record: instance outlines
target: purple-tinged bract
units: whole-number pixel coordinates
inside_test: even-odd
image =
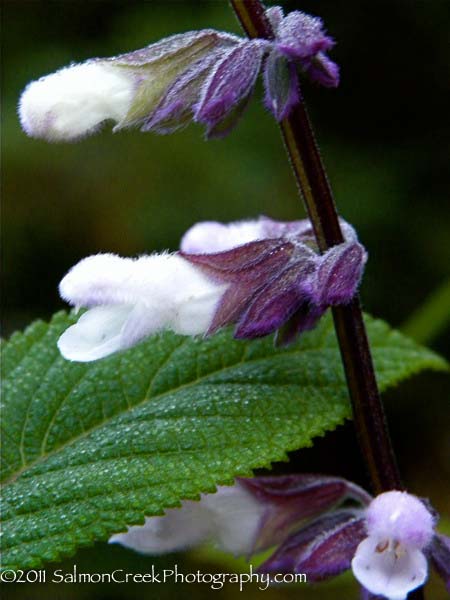
[[[249,479],[238,478],[238,482],[253,494],[255,498],[268,507],[264,515],[252,552],[255,553],[282,541],[302,523],[316,518],[323,513],[336,507],[349,498],[357,502],[365,504],[370,501],[370,496],[359,487],[341,478],[318,475],[300,474],[293,475],[256,477]]]
[[[317,17],[313,17],[299,11],[293,11],[286,16],[280,24],[277,32],[276,41],[278,49],[284,54],[290,58],[297,59],[301,61],[308,61],[319,52],[329,51],[335,42],[328,36],[324,32],[322,20]]]
[[[226,119],[234,110],[247,100],[253,90],[260,69],[263,56],[267,43],[262,40],[243,41],[236,47],[228,51],[222,60],[218,62],[205,83],[201,98],[195,112],[195,120],[206,124],[208,128],[208,135],[210,136],[218,124]]]
[[[190,253],[181,248],[182,257],[197,266],[216,282],[228,284],[209,329],[209,335],[225,325],[236,324],[235,337],[250,339],[264,336],[277,331],[277,343],[281,345],[291,342],[302,332],[313,327],[328,307],[349,302],[356,292],[367,257],[365,250],[355,239],[355,232],[345,223],[347,241],[333,248],[322,255],[318,254],[309,222],[298,221],[290,223],[277,222],[263,218],[253,226],[256,236],[262,238],[220,252]],[[187,246],[202,249],[198,242],[202,239],[208,248],[204,231],[221,232],[213,223],[195,225],[195,237],[198,241],[192,245],[190,232],[186,233]],[[236,228],[236,224],[231,224],[231,231]]]
[[[259,568],[260,572],[307,573],[308,581],[319,581],[339,574],[349,568],[356,548],[365,535],[364,518],[353,511],[342,510],[326,514],[289,537]]]
[[[299,86],[297,73],[294,65],[284,56],[275,49],[269,55],[266,60],[264,71],[265,103],[267,107],[273,114],[278,122],[289,116],[292,109],[299,101]]]
[[[338,305],[347,303],[354,295],[362,274],[367,257],[366,253],[363,246],[357,242],[348,242],[350,243],[338,245],[332,248],[326,253],[317,269],[313,293],[314,303],[320,306]]]

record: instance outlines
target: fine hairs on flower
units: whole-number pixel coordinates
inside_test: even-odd
[[[30,83],[23,92],[19,104],[19,115],[23,130],[30,136],[53,142],[74,141],[95,132],[107,121],[115,122],[114,131],[129,127],[138,127],[143,131],[153,131],[160,134],[172,133],[193,121],[205,125],[207,137],[223,137],[233,129],[251,99],[258,77],[262,72],[265,91],[265,104],[278,121],[284,119],[299,101],[298,72],[325,87],[337,87],[339,80],[339,68],[325,53],[333,47],[333,40],[325,33],[322,20],[296,10],[284,17],[281,7],[273,7],[265,11],[276,33],[274,41],[259,38],[251,40],[227,33],[208,29],[172,35],[144,48],[109,58],[98,58],[72,65]]]
[[[277,332],[277,341],[282,344],[292,342],[301,332],[313,327],[330,305],[348,302],[353,296],[361,278],[367,255],[349,224],[343,226],[349,239],[321,256],[311,248],[311,225],[306,221],[283,223],[263,217],[256,220],[226,224],[207,222],[194,225],[182,238],[180,252],[155,254],[134,259],[108,254],[100,254],[83,259],[69,271],[60,284],[60,296],[74,307],[88,309],[77,322],[63,333],[58,342],[61,353],[68,360],[86,362],[96,360],[131,347],[150,335],[166,330],[182,335],[209,335],[229,324],[235,324],[235,338],[255,338]]]

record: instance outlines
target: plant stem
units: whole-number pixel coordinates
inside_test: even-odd
[[[370,350],[359,300],[357,296],[347,305],[333,307],[333,316],[352,405],[356,430],[360,446],[371,479],[372,491],[376,494],[393,489],[403,489],[391,443],[383,407],[379,394]],[[319,248],[323,252],[344,241],[332,193],[311,125],[303,98],[280,125],[285,144],[298,185],[312,223]],[[248,36],[273,39],[274,35],[260,0],[231,0],[231,4]]]

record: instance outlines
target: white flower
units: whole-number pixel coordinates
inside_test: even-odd
[[[434,518],[419,499],[405,492],[393,491],[378,495],[369,505],[366,515],[366,525],[368,536],[359,545],[352,562],[353,573],[360,583],[371,593],[381,595],[392,600],[404,600],[409,592],[423,584],[427,578],[428,570],[427,559],[422,551],[433,539]]]
[[[91,61],[64,68],[52,74],[30,83],[22,94],[19,105],[19,114],[22,127],[30,137],[46,138],[49,141],[71,141],[93,132],[106,120],[111,119],[117,122],[121,122],[129,110],[134,94],[136,79],[128,69],[119,69],[106,62],[98,61]]]
[[[138,552],[150,554],[158,554],[177,551],[191,547],[211,539],[222,550],[238,555],[247,555],[251,550],[265,509],[264,504],[255,499],[245,488],[238,484],[230,487],[219,487],[215,494],[202,494],[199,502],[191,501],[184,501],[181,507],[167,510],[165,515],[160,517],[146,517],[144,526],[131,526],[126,533],[115,534],[110,538],[109,543],[119,543]]]
[[[228,51],[242,43],[241,38],[213,30],[202,30],[173,35],[139,50],[109,58],[91,59],[84,63],[69,66],[29,84],[23,93],[19,105],[19,114],[22,126],[28,135],[50,141],[72,141],[93,133],[107,120],[116,121],[114,132],[125,127],[140,126],[144,132],[152,129],[161,133],[168,133],[186,125],[193,117],[205,80]],[[252,46],[253,42],[243,42]]]
[[[86,258],[73,267],[60,283],[61,297],[74,306],[89,308],[81,317],[76,324],[65,331],[58,341],[58,346],[63,356],[69,360],[85,362],[99,359],[119,350],[130,347],[150,334],[167,329],[183,335],[193,335],[206,333],[226,286],[212,281],[177,254],[156,254],[135,259],[123,258],[110,254],[102,254]]]

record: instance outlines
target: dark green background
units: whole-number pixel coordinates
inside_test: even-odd
[[[95,56],[108,56],[138,48],[172,33],[207,27],[239,32],[238,24],[225,1],[198,2],[24,1],[2,1],[3,119],[2,147],[3,247],[3,330],[5,335],[39,317],[45,318],[64,305],[57,295],[57,284],[68,268],[85,255],[104,251],[135,255],[165,248],[175,249],[183,232],[197,220],[210,219],[229,221],[263,214],[286,220],[304,216],[276,125],[262,105],[260,88],[238,128],[225,140],[206,143],[198,125],[167,138],[133,131],[112,135],[108,125],[101,134],[75,144],[52,145],[27,138],[18,125],[15,106],[26,83],[72,62]],[[284,4],[322,16],[338,44],[331,55],[342,67],[342,83],[338,90],[324,90],[305,83],[304,90],[340,211],[357,229],[371,256],[361,291],[365,309],[399,327],[449,275],[449,215],[446,183],[448,152],[447,2],[439,0],[346,1],[306,0]],[[443,375],[424,374],[385,396],[401,469],[411,490],[428,497],[442,511],[450,504],[449,386]],[[290,470],[333,472],[366,482],[350,425],[294,456]],[[123,597],[176,598],[194,592],[192,587],[91,586],[7,587],[10,597],[93,598]],[[137,572],[153,561],[98,544],[94,550],[82,551],[76,560],[92,571],[126,565]],[[268,592],[246,591],[242,596],[264,594],[268,598],[356,598],[355,588],[348,592],[344,582],[339,588],[280,588]],[[447,352],[448,331],[441,329],[428,341],[438,352]],[[190,559],[189,568],[220,571],[221,567]],[[232,587],[214,594],[226,598],[239,592]],[[213,594],[207,587],[195,589],[199,599]],[[435,599],[446,597],[438,585],[428,596]]]

